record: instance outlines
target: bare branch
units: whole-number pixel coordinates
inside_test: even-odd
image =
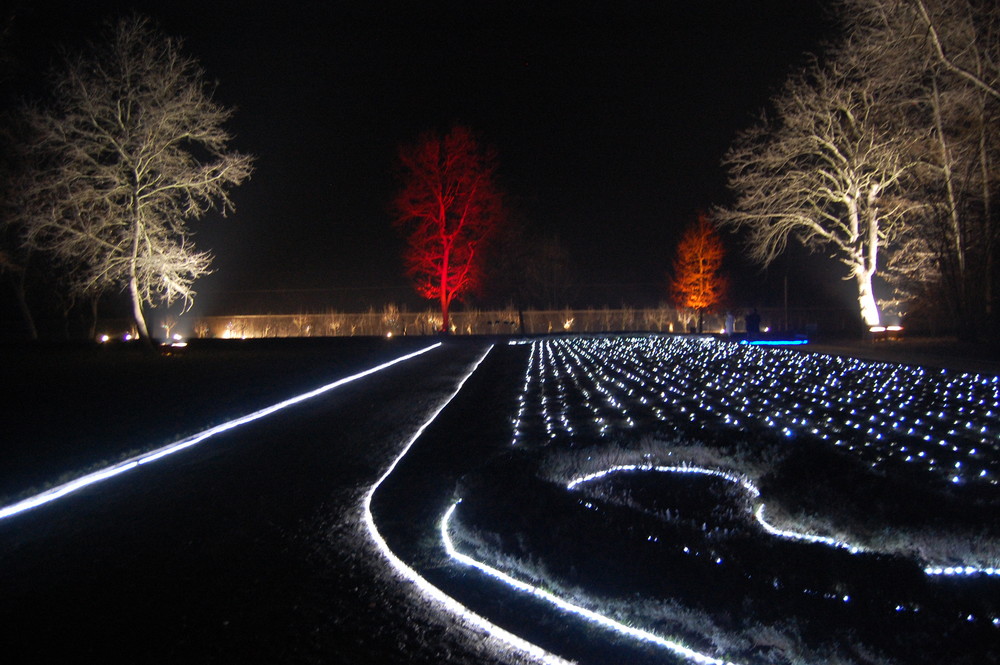
[[[56,256],[73,272],[75,288],[83,292],[128,289],[140,332],[148,338],[141,307],[180,300],[189,309],[194,299],[193,281],[209,272],[211,255],[194,249],[188,224],[213,208],[227,212],[234,209],[228,190],[246,180],[252,172],[252,158],[226,149],[231,138],[222,126],[232,113],[213,102],[198,63],[180,53],[180,42],[158,34],[144,18],[130,18],[112,25],[109,39],[70,59],[53,80],[55,103],[48,109],[28,109],[25,115],[38,140],[35,149],[36,166],[32,186],[25,191],[32,213],[25,226],[25,241]]]

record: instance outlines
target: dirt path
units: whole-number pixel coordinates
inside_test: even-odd
[[[455,343],[213,440],[213,444],[195,448],[40,509],[0,523],[0,621],[4,654],[25,654],[24,662],[92,661],[114,663],[309,663],[519,663],[516,654],[496,652],[494,643],[428,604],[386,567],[359,522],[361,499],[399,450],[482,353],[482,343]]]

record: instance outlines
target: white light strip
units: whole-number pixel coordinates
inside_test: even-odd
[[[396,364],[415,357],[441,346],[439,342],[432,345],[350,376],[346,377],[252,413],[216,426],[187,438],[150,452],[130,458],[119,463],[70,481],[0,509],[0,519],[5,519],[53,501],[85,487],[92,485],[133,469],[140,465],[155,461],[195,445],[213,436],[267,416],[280,410],[312,398],[348,383],[380,371]]]
[[[691,473],[718,477],[741,486],[754,500],[760,496],[760,491],[749,479],[728,471],[692,466],[656,466],[648,465],[621,465],[575,478],[567,484],[567,489],[573,490],[579,484],[604,477],[613,473],[624,472],[636,472]],[[755,518],[765,531],[771,535],[785,539],[819,543],[846,550],[853,554],[864,552],[864,548],[827,537],[780,529],[768,523],[763,516],[764,504],[760,503],[753,514]]]
[[[569,665],[569,662],[493,624],[470,610],[432,584],[407,565],[393,553],[377,528],[371,510],[371,503],[375,492],[391,474],[426,429],[459,393],[466,382],[478,368],[492,349],[492,344],[459,383],[456,389],[434,412],[409,440],[387,470],[369,490],[363,501],[363,517],[369,533],[380,551],[398,573],[415,584],[424,595],[442,605],[461,620],[505,642],[527,655],[550,665]]]
[[[765,507],[764,503],[760,503],[754,513],[754,517],[766,532],[774,536],[786,539],[823,544],[829,546],[846,550],[852,554],[855,554],[868,551],[865,548],[840,541],[828,537],[787,530],[780,529],[772,525],[766,521],[763,514]]]
[[[740,485],[754,498],[760,497],[759,489],[745,477],[723,470],[689,466],[654,466],[649,464],[641,465],[621,465],[575,478],[567,484],[567,489],[573,490],[579,484],[604,477],[616,472],[647,471],[681,473],[694,473],[719,477]],[[866,548],[823,536],[781,529],[767,522],[764,516],[765,503],[759,503],[753,514],[756,520],[767,533],[780,538],[821,544],[845,550],[853,554],[871,551]],[[965,565],[943,566],[931,564],[924,567],[923,572],[928,576],[972,576],[977,575],[1000,576],[1000,568]]]
[[[962,566],[929,566],[924,568],[924,573],[929,576],[970,576],[975,575],[1000,576],[1000,568],[992,567]]]
[[[669,473],[683,473],[705,475],[722,478],[734,484],[740,485],[754,498],[759,497],[760,493],[757,487],[745,477],[724,470],[684,465],[678,466],[655,466],[651,464],[639,464],[635,465],[619,465],[600,471],[575,478],[567,484],[567,489],[573,490],[577,485],[604,477],[613,473],[621,472],[650,471]]]
[[[695,651],[677,642],[644,630],[623,624],[591,610],[573,604],[545,590],[515,578],[459,552],[455,547],[449,533],[449,522],[458,504],[456,501],[442,517],[440,524],[441,536],[448,554],[454,559],[466,565],[473,567],[490,576],[520,591],[525,592],[550,603],[562,610],[582,617],[592,622],[633,638],[661,646],[682,657],[702,665],[733,665],[733,663],[714,658]]]

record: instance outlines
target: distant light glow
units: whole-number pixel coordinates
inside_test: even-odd
[[[387,362],[304,393],[252,413],[216,426],[187,438],[70,481],[0,509],[0,519],[5,519],[48,503],[88,486],[93,485],[142,465],[150,463],[195,445],[215,435],[254,421],[344,385],[425,353],[442,345],[438,342],[422,349],[399,357]]]
[[[808,340],[804,339],[790,339],[788,340],[741,340],[740,344],[755,346],[786,346],[803,345],[808,344]]]

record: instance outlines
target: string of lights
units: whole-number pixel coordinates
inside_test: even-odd
[[[441,537],[446,551],[452,559],[464,565],[472,567],[520,592],[526,593],[549,603],[560,609],[620,634],[665,648],[679,656],[701,665],[734,665],[733,663],[712,657],[694,650],[679,642],[636,627],[625,624],[570,602],[544,589],[516,578],[460,552],[455,546],[450,533],[450,521],[460,501],[451,505],[443,516],[439,524]]]
[[[684,422],[738,428],[753,424],[772,428],[789,438],[810,437],[857,456],[874,467],[913,467],[959,485],[977,483],[996,487],[1000,460],[997,443],[1000,430],[1000,379],[996,377],[858,360],[820,354],[802,354],[768,346],[740,345],[699,338],[637,336],[629,337],[570,337],[521,342],[531,346],[514,426],[513,445],[534,446],[598,442],[625,430],[654,432],[666,422]],[[857,554],[869,551],[863,547],[821,535],[782,529],[768,522],[758,487],[739,473],[699,466],[620,465],[574,478],[567,483],[568,491],[615,473],[638,472],[690,473],[719,477],[742,487],[754,506],[752,516],[766,534],[783,539],[824,545]],[[568,602],[456,550],[448,526],[457,504],[442,518],[441,531],[446,550],[456,560],[563,609],[642,640],[657,642],[696,662],[719,662],[706,655],[690,653],[676,643],[624,625]],[[927,576],[1000,576],[998,567],[929,564],[922,569]],[[819,594],[848,604],[851,595]],[[895,605],[896,612],[919,611],[902,603]],[[992,624],[1000,627],[1000,618],[992,617]],[[803,588],[805,595],[821,593]]]
[[[246,415],[226,422],[181,440],[58,485],[42,492],[0,508],[0,519],[6,519],[60,499],[83,489],[194,446],[212,437],[265,417],[284,409],[315,397],[346,384],[352,382],[428,352],[441,346],[440,342],[330,383]]]
[[[512,443],[537,445],[539,441],[602,439],[621,430],[652,430],[666,421],[741,428],[761,424],[791,439],[806,437],[833,445],[879,470],[900,467],[919,469],[955,484],[997,484],[1000,477],[1000,378],[852,359],[822,354],[803,354],[779,348],[732,344],[701,338],[639,336],[631,337],[562,338],[533,341]]]
[[[423,433],[446,407],[450,404],[493,349],[491,344],[458,383],[454,392],[441,403],[403,446],[398,456],[394,459],[380,478],[370,487],[363,500],[362,507],[362,518],[370,537],[379,551],[400,576],[413,583],[424,597],[438,604],[464,622],[486,632],[517,650],[547,665],[570,665],[567,661],[495,625],[466,607],[433,585],[399,558],[391,549],[377,527],[371,508],[372,501],[378,490],[391,475]]]

